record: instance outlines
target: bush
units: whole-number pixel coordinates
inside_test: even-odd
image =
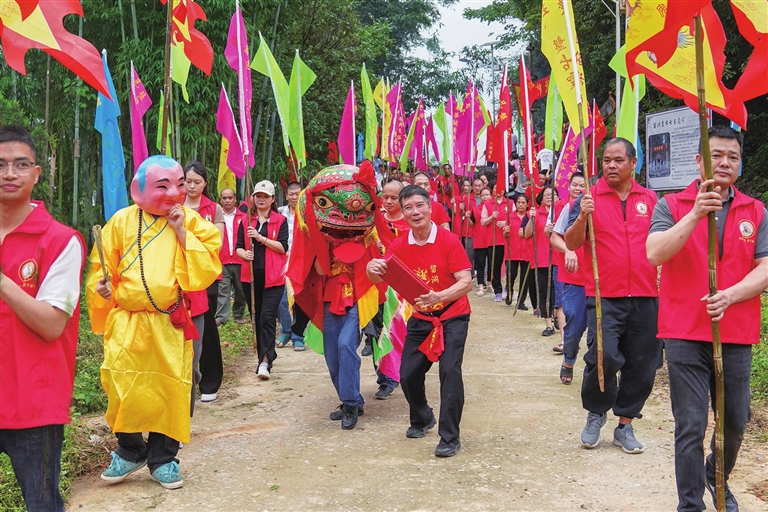
[[[768,401],[768,296],[763,293],[762,302],[761,341],[761,343],[753,347],[753,356],[751,380],[751,387],[754,399],[764,401]]]

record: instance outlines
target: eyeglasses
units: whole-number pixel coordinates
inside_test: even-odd
[[[8,161],[0,160],[0,176],[5,176],[12,168],[17,176],[26,176],[30,174],[37,163],[27,160]]]

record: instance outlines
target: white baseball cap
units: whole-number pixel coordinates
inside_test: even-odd
[[[274,197],[275,195],[275,189],[274,184],[267,180],[264,180],[259,182],[254,186],[254,190],[252,196],[259,192],[267,194]]]

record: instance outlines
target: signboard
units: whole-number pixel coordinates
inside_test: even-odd
[[[696,166],[696,156],[699,151],[700,130],[698,113],[687,107],[682,107],[646,115],[646,181],[648,189],[659,190],[678,190],[686,188],[700,174]]]

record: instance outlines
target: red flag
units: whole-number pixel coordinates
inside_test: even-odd
[[[511,101],[507,71],[507,64],[505,63],[499,94],[499,108],[497,115],[495,134],[494,153],[495,161],[498,165],[498,169],[496,187],[496,192],[500,194],[509,189],[509,177],[508,164],[511,133],[512,125],[512,118]],[[487,137],[491,137],[490,131]]]
[[[100,54],[94,46],[86,40],[67,31],[63,25],[62,19],[71,13],[84,17],[83,11],[79,0],[63,0],[38,2],[34,0],[5,0],[0,11],[0,31],[3,54],[9,67],[24,75],[26,71],[24,59],[28,49],[42,49],[98,91],[111,99]]]
[[[743,2],[736,2],[732,0],[731,5],[737,25],[741,34],[754,48],[753,52],[745,68],[734,89],[734,93],[743,101],[768,93],[768,81],[766,77],[766,69],[768,69],[768,27],[765,22],[768,17],[768,2],[757,2],[748,6]]]
[[[427,145],[431,147],[436,160],[439,163],[441,159],[440,157],[439,148],[436,139],[434,131],[434,123],[433,116],[430,116],[429,120],[426,127],[426,139]]]
[[[588,170],[588,177],[593,177],[597,175],[598,170],[598,166],[596,158],[596,149],[602,141],[607,135],[607,130],[600,111],[593,98],[592,116],[593,124],[594,128],[591,134],[590,155]]]
[[[213,62],[213,50],[207,37],[194,27],[196,20],[208,21],[203,8],[192,0],[176,0],[177,4],[173,9],[173,28],[171,38],[173,44],[183,42],[184,53],[193,65],[202,71],[206,76],[210,75]],[[161,4],[166,5],[166,0],[160,0]]]
[[[531,89],[529,93],[531,102],[534,102],[539,99],[546,97],[548,93],[548,88],[550,80],[550,76],[547,76],[531,84]],[[512,83],[512,87],[517,101],[518,111],[519,111],[521,103],[521,89],[519,84]]]
[[[520,110],[524,129],[525,151],[526,162],[525,163],[525,171],[534,184],[540,185],[540,180],[535,153],[535,143],[532,132],[532,125],[531,106],[533,102],[531,93],[530,92],[533,87],[530,81],[530,76],[526,68],[524,59],[521,56],[520,63],[520,71],[521,95]]]

